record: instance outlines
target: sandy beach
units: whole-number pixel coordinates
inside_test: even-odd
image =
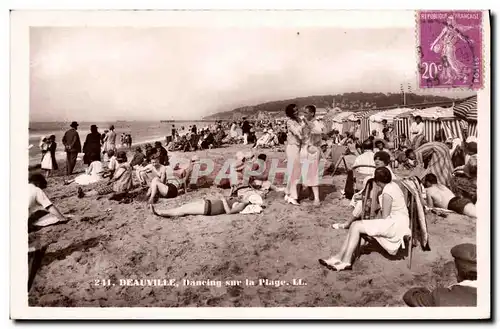
[[[476,220],[457,214],[448,214],[446,218],[429,213],[427,217],[431,251],[422,251],[419,245],[413,250],[412,269],[408,268],[408,258],[394,259],[377,250],[362,255],[350,271],[335,273],[319,265],[318,258],[326,257],[340,248],[347,234],[346,230],[333,230],[330,224],[348,219],[352,210],[341,193],[347,175],[338,172],[331,180],[334,184],[323,188],[321,208],[314,208],[307,197],[299,207],[285,204],[282,193],[271,192],[265,201],[266,207],[263,213],[249,215],[191,216],[175,219],[158,218],[149,212],[144,201],[134,200],[128,204],[109,200],[105,197],[77,199],[75,184],[63,185],[64,176],[50,177],[46,193],[64,214],[71,214],[76,217],[68,223],[44,228],[29,235],[30,243],[49,245],[29,295],[29,306],[85,307],[134,307],[205,307],[244,306],[255,307],[304,306],[405,306],[401,296],[411,287],[424,286],[431,288],[451,285],[456,279],[450,249],[460,243],[476,243]],[[214,187],[203,187],[173,199],[162,199],[155,205],[158,209],[180,205],[192,199],[204,198],[225,191]],[[235,145],[224,148],[175,154],[188,158],[195,154],[221,162],[247,146]],[[269,158],[285,158],[285,153],[262,150]],[[192,280],[212,280],[195,286],[184,285]],[[83,164],[79,162],[74,172],[83,172]],[[59,175],[64,172],[65,162],[60,161]],[[355,157],[349,156],[347,161],[350,166]],[[249,285],[247,280],[255,281],[256,285]],[[236,285],[228,280],[242,281]],[[169,286],[164,282],[176,282]],[[128,285],[119,284],[130,280]]]

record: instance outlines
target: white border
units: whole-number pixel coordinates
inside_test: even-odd
[[[24,202],[14,202],[25,199],[28,159],[26,150],[29,112],[29,26],[70,26],[87,24],[94,26],[164,26],[168,25],[199,26],[207,25],[224,27],[241,26],[335,27],[360,28],[362,23],[368,27],[401,26],[415,26],[414,12],[362,12],[344,11],[340,13],[321,11],[300,12],[296,11],[278,12],[272,11],[226,12],[189,11],[163,12],[135,12],[131,11],[111,12],[43,12],[27,11],[14,13],[11,17],[11,98],[10,111],[11,117],[10,154],[12,166],[11,171],[11,243],[11,319],[132,319],[136,318],[161,319],[309,319],[413,319],[417,318],[434,319],[473,319],[489,317],[490,313],[490,269],[489,258],[490,252],[489,199],[490,177],[490,133],[489,129],[490,115],[490,75],[485,71],[485,89],[478,94],[479,120],[479,152],[482,165],[478,187],[480,192],[477,207],[482,213],[478,216],[477,229],[479,288],[478,308],[398,308],[396,312],[391,308],[349,308],[345,307],[327,308],[170,308],[32,308],[27,306],[26,284],[27,280],[27,242],[26,223],[18,218],[26,218],[27,212]],[[484,27],[485,67],[490,68],[490,44],[489,15],[485,13]]]

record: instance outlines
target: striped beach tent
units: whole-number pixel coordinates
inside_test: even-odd
[[[341,135],[344,131],[344,122],[348,120],[347,119],[351,114],[352,116],[353,112],[347,111],[346,111],[338,114],[332,118],[332,130],[334,129],[338,130]]]
[[[455,117],[465,120],[469,122],[472,121],[477,122],[477,95],[473,96],[465,99],[453,107],[453,112]]]
[[[453,114],[453,108],[432,107],[430,108],[420,109],[407,113],[396,118],[395,123],[395,127],[396,135],[399,136],[404,133],[408,138],[410,135],[410,128],[415,116],[421,116],[424,124],[424,135],[428,141],[434,141],[437,132],[442,128],[446,139],[451,138],[458,138],[463,139],[463,135],[460,122]],[[396,148],[398,145],[400,140],[396,140]]]
[[[377,130],[379,133],[380,138],[382,135],[383,126],[382,121],[386,119],[389,125],[393,124],[396,117],[405,113],[413,111],[415,109],[407,108],[395,108],[397,109],[392,109],[378,112],[370,116],[370,131]]]
[[[352,115],[349,118],[350,121],[356,121],[360,120],[360,140],[363,141],[367,139],[369,137],[370,133],[370,117],[374,114],[380,112],[380,110],[366,110],[368,111],[364,111],[356,112]]]

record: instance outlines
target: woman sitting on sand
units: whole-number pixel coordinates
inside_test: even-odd
[[[150,204],[150,208],[154,215],[168,218],[171,217],[178,217],[192,215],[198,215],[213,216],[225,214],[234,214],[242,212],[249,204],[262,204],[262,198],[256,194],[252,194],[239,199],[236,198],[220,196],[215,199],[205,199],[194,201],[176,208],[163,210],[157,210]]]
[[[132,176],[133,171],[131,165],[127,161],[126,153],[123,151],[118,152],[116,159],[117,159],[118,165],[115,171],[112,178],[107,182],[105,182],[91,191],[87,192],[83,192],[82,187],[79,187],[77,192],[78,198],[82,198],[86,196],[91,196],[104,195],[113,193],[120,194],[125,193],[131,190],[133,186]]]
[[[76,179],[66,181],[64,184],[66,185],[75,182],[79,185],[87,185],[95,183],[101,180],[103,177],[104,172],[103,165],[100,161],[93,161],[86,170],[85,173],[74,178]]]
[[[351,262],[355,250],[359,244],[361,234],[365,234],[374,238],[390,255],[395,255],[402,244],[404,236],[410,234],[408,209],[404,197],[403,193],[397,183],[392,181],[391,172],[385,167],[375,169],[375,183],[382,191],[379,202],[382,206],[382,219],[363,220],[357,221],[350,226],[347,238],[339,252],[328,259],[319,259],[319,263],[334,271],[351,270],[352,268]]]

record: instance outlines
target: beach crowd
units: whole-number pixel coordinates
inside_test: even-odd
[[[353,167],[346,169],[346,182],[342,192],[352,208],[352,217],[341,223],[332,223],[332,229],[347,231],[345,242],[337,253],[318,260],[320,264],[333,271],[351,270],[361,241],[377,243],[391,256],[415,242],[413,220],[419,223],[418,228],[426,234],[425,214],[429,212],[443,213],[454,212],[475,218],[477,195],[477,140],[446,139],[443,131],[439,131],[431,142],[425,139],[422,118],[416,116],[411,126],[409,136],[402,134],[396,137],[394,127],[385,120],[382,131],[373,130],[366,139],[361,140],[361,122],[357,122],[347,131],[341,132],[330,128],[327,120],[317,117],[314,104],[302,108],[290,103],[284,110],[285,119],[218,121],[209,126],[173,126],[164,140],[135,147],[133,156],[129,159],[125,150],[132,148],[132,135],[122,134],[119,146],[113,124],[101,135],[96,125],[92,125],[82,147],[77,122],[72,122],[62,140],[66,153],[66,184],[75,184],[75,192],[79,198],[109,195],[112,200],[120,200],[143,191],[150,211],[157,216],[168,218],[192,215],[210,216],[241,213],[259,213],[265,210],[264,200],[269,191],[284,192],[283,200],[291,207],[301,207],[303,203],[298,196],[308,192],[314,207],[321,207],[320,190],[324,173],[329,170],[333,176],[345,156],[355,156]],[[458,283],[453,287],[431,291],[424,288],[414,288],[403,297],[408,306],[471,306],[476,304],[476,263],[475,245],[457,245],[451,252],[458,270]],[[186,152],[224,147],[231,144],[247,145],[247,152],[239,151],[229,159],[214,184],[229,192],[216,198],[193,200],[177,208],[159,209],[154,205],[159,198],[175,198],[180,194],[201,186],[200,180],[209,173],[210,169],[201,169],[208,160],[194,156],[187,160],[171,157],[172,152]],[[43,191],[52,172],[58,168],[55,153],[57,144],[53,135],[42,138],[39,146],[42,151],[41,168],[43,172],[30,175],[29,228],[34,229],[54,224],[67,222],[68,218],[60,212]],[[286,152],[285,186],[277,186],[264,149]],[[73,178],[74,167],[81,152],[86,166],[85,172]],[[423,250],[429,246],[420,240]],[[84,186],[92,187],[84,191]]]

